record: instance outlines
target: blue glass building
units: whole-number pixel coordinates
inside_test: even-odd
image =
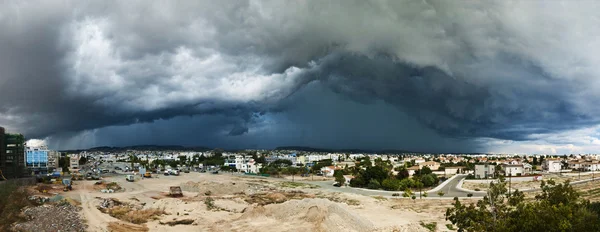
[[[44,174],[48,173],[48,155],[49,151],[48,150],[40,149],[27,149],[26,152],[26,166],[29,170],[35,174]]]

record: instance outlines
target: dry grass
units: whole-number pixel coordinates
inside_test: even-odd
[[[380,196],[373,196],[371,197],[379,201],[387,201],[388,199],[386,197]]]
[[[140,224],[148,222],[149,220],[153,220],[158,219],[158,215],[159,216],[167,213],[161,209],[151,209],[135,210],[130,207],[126,205],[116,206],[105,210],[107,214],[111,216],[119,219],[124,221],[136,224]]]
[[[137,225],[127,224],[119,222],[110,222],[107,227],[110,232],[145,232],[149,231],[148,227],[145,225]]]
[[[189,225],[195,222],[194,221],[193,219],[183,219],[181,220],[177,220],[165,222],[159,222],[159,224],[164,225],[174,226],[177,225]]]

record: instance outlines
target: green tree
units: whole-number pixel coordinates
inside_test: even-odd
[[[424,185],[426,187],[430,187],[436,185],[438,182],[439,181],[436,175],[434,174],[429,174],[421,176],[420,180]]]
[[[384,190],[393,191],[397,191],[400,187],[400,182],[402,181],[395,179],[390,179],[388,178],[383,181],[381,185],[382,186]]]
[[[600,221],[597,213],[590,209],[589,202],[583,200],[568,182],[561,184],[557,184],[552,180],[541,182],[541,193],[536,196],[534,200],[525,201],[523,193],[517,190],[509,195],[506,187],[506,183],[502,177],[498,183],[491,183],[487,195],[475,204],[463,205],[456,197],[452,208],[447,209],[445,218],[458,227],[459,231],[506,231],[510,232],[517,231],[600,231]]]
[[[437,194],[440,198],[446,194],[442,191],[439,191]]]
[[[402,180],[410,177],[410,175],[406,167],[402,166],[397,168],[398,174],[396,176],[397,179]]]
[[[338,186],[343,186],[345,182],[345,179],[341,170],[336,170],[334,172],[335,182],[336,182],[340,185]]]
[[[80,164],[78,165],[83,165],[87,163],[87,158],[85,157],[81,157],[78,162]]]
[[[300,174],[300,169],[299,169],[296,167],[287,167],[286,170],[287,174],[292,176],[292,181],[294,181],[294,176],[298,174],[299,172]]]

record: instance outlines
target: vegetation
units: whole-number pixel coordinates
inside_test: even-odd
[[[32,204],[28,200],[28,195],[25,189],[24,189],[17,184],[11,181],[8,181],[0,184],[0,215],[2,215],[0,218],[0,231],[10,231],[10,227],[13,223],[18,222],[26,221],[27,219],[23,217],[20,213],[23,208]]]
[[[214,199],[211,197],[206,197],[204,201],[205,205],[207,210],[212,210],[217,208],[215,204],[214,203]]]
[[[364,157],[354,168],[352,171],[355,176],[350,182],[350,186],[355,187],[359,187],[373,189],[382,189],[390,191],[404,191],[408,189],[420,189],[423,187],[431,187],[437,185],[439,181],[438,177],[427,167],[423,167],[422,169],[417,171],[413,177],[410,176],[406,167],[402,167],[396,168],[398,175],[392,175],[392,164],[388,161],[384,161],[380,158],[375,159],[373,167],[369,157]]]
[[[345,179],[341,170],[337,170],[334,172],[335,182],[339,184],[339,186],[343,186],[344,185],[346,180]]]
[[[437,223],[435,222],[428,223],[420,222],[420,225],[432,232],[436,230],[437,226]]]
[[[136,210],[129,206],[125,205],[117,206],[105,210],[107,214],[111,216],[119,219],[125,221],[135,224],[142,224],[148,222],[149,220],[153,220],[157,219],[161,215],[166,214],[165,210],[159,209],[148,209]]]
[[[579,193],[575,191],[569,183],[557,184],[552,180],[541,182],[541,192],[532,200],[525,201],[523,193],[516,190],[512,193],[508,192],[505,181],[501,178],[498,183],[491,183],[487,195],[475,204],[463,205],[456,197],[452,207],[446,210],[446,219],[452,222],[461,231],[570,231],[600,231],[600,219],[598,215],[598,207],[580,198]]]

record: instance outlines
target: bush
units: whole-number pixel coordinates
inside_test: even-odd
[[[211,197],[207,197],[204,202],[206,206],[207,210],[212,210],[216,208],[216,206],[214,204],[214,199]]]
[[[399,186],[399,190],[404,191],[414,186],[414,181],[412,179],[409,178],[401,180]]]
[[[400,187],[400,182],[402,181],[395,179],[386,179],[382,182],[381,187],[382,185],[383,189],[390,191],[397,191]]]
[[[372,189],[379,189],[381,186],[379,182],[380,181],[374,180],[376,179],[371,179],[368,185],[367,184],[367,188]]]
[[[438,182],[439,181],[436,175],[434,174],[426,174],[428,175],[423,175],[421,178],[421,182],[423,183],[425,187],[430,187],[436,185]]]
[[[350,182],[350,186],[353,187],[361,187],[365,186],[365,184],[364,180],[360,177],[354,177],[356,178],[352,178]]]

